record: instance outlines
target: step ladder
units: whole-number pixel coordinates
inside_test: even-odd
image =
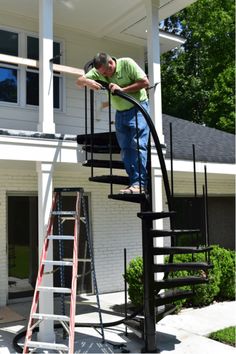
[[[94,263],[94,259],[88,223],[88,217],[83,188],[55,188],[53,194],[51,210],[45,239],[43,245],[35,288],[27,329],[25,339],[23,353],[27,353],[39,349],[56,350],[60,352],[74,353],[74,338],[75,326],[76,304],[78,273],[78,249],[80,234],[80,221],[84,222],[86,231],[86,239],[89,252],[93,284],[96,295],[102,339],[104,343],[104,332],[97,284]],[[60,323],[64,331],[64,338],[68,336],[68,344],[60,343],[52,343],[32,340],[33,331],[37,328],[42,321],[55,321]],[[61,314],[46,314],[37,312],[40,294],[42,292],[48,292],[52,294],[60,294],[61,300]],[[44,276],[49,273],[45,271],[45,266],[50,265],[60,272],[60,286],[43,286],[43,282]],[[62,211],[62,193],[69,193],[71,192],[76,193],[75,204],[75,210],[71,211]],[[50,242],[58,242],[58,250],[59,256],[57,260],[52,259],[48,259],[47,255]],[[73,259],[64,259],[64,242],[72,242]],[[73,223],[74,235],[63,235],[63,224],[66,220]],[[72,267],[71,278],[71,287],[65,287],[65,267]],[[65,295],[70,296],[69,313],[66,314],[65,303]],[[57,220],[58,230],[57,235],[53,235],[53,227]]]

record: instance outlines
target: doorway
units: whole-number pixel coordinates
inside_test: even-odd
[[[37,274],[38,264],[38,205],[37,196],[8,196],[8,298],[10,299],[28,296],[32,295]]]

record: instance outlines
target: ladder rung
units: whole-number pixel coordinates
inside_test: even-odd
[[[49,234],[48,239],[57,240],[74,240],[74,236],[70,235],[50,235]]]
[[[39,286],[38,289],[40,291],[48,292],[61,293],[71,293],[71,289],[70,288],[56,287],[55,287]]]
[[[48,265],[67,266],[73,266],[73,262],[69,261],[64,261],[56,260],[58,261],[48,260],[44,260],[42,263],[46,265],[46,264]]]
[[[67,216],[74,216],[76,215],[76,211],[54,211],[53,210],[52,215]]]
[[[64,345],[65,344],[54,343],[44,342],[32,341],[28,341],[27,346],[30,347],[36,348],[49,349],[61,350],[68,351],[68,346]]]
[[[47,314],[39,313],[36,313],[32,314],[32,316],[33,319],[43,320],[45,319],[57,321],[63,321],[68,322],[70,321],[70,317],[68,316],[63,315]]]

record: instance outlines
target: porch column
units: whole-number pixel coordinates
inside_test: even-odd
[[[38,218],[39,216],[38,225],[38,237],[39,261],[40,259],[41,253],[49,219],[51,206],[52,202],[52,186],[53,164],[41,162],[37,162],[38,182],[38,211],[39,209]],[[54,342],[55,337],[54,332],[54,325],[53,321],[42,321],[39,326],[38,340],[45,342]],[[39,300],[39,313],[53,314],[54,310],[53,293],[47,292],[41,292]],[[46,274],[43,279],[43,286],[53,286],[53,274]],[[48,259],[53,259],[53,249],[50,243],[47,255],[48,255]],[[49,272],[52,271],[52,266],[47,265],[45,268],[45,272]]]
[[[50,60],[53,56],[53,0],[40,0],[39,3],[39,118],[38,131],[49,133],[55,133],[55,125],[53,119],[53,66]]]
[[[149,91],[150,97],[150,113],[155,125],[160,142],[163,144],[164,140],[162,122],[162,111],[161,88],[161,80],[160,57],[159,25],[159,12],[160,0],[145,0],[147,15],[147,40],[148,62],[148,73],[151,86],[157,83],[156,88]],[[152,173],[153,209],[155,211],[163,211],[162,175],[161,170],[156,156],[152,152],[152,161],[153,169]],[[155,227],[159,229],[163,229],[163,220],[161,219],[155,222]],[[163,238],[155,238],[156,246],[161,247],[163,246]],[[163,257],[162,256],[158,259],[158,263],[162,261]],[[162,279],[162,274],[159,275]]]

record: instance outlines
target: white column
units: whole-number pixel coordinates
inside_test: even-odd
[[[52,186],[53,164],[41,162],[37,162],[38,182],[38,237],[39,261],[40,259],[41,253],[44,239],[46,235],[46,232],[49,219],[51,206],[52,202],[52,192],[53,188]],[[39,328],[38,340],[46,342],[54,342],[55,337],[54,332],[54,325],[53,321],[42,321]],[[53,314],[54,310],[53,293],[45,293],[41,292],[39,300],[39,313]],[[48,274],[43,277],[43,281],[42,285],[47,286],[53,286],[53,274]],[[52,242],[50,242],[50,246],[47,253],[47,259],[53,259],[53,251]],[[50,266],[45,267],[45,272],[50,272],[53,268]]]
[[[53,0],[40,0],[39,3],[39,119],[38,130],[47,133],[55,133],[55,125],[53,119],[53,69],[52,64],[50,60],[53,56]]]
[[[162,125],[162,115],[161,92],[161,81],[160,58],[159,26],[159,12],[160,0],[145,0],[147,17],[147,46],[148,68],[148,73],[151,86],[157,83],[156,88],[149,91],[150,105],[150,113],[154,123],[160,142],[163,143],[164,139]],[[161,170],[159,166],[155,152],[152,152],[152,183],[153,211],[163,211],[162,175]],[[163,220],[161,219],[154,222],[154,228],[163,229]],[[163,238],[155,238],[155,246],[162,247],[163,245]],[[163,262],[163,256],[158,256],[158,263]],[[162,274],[158,273],[158,277],[162,278]],[[157,257],[155,257],[155,258],[157,262]]]
[[[146,4],[147,22],[147,47],[148,69],[148,73],[151,87],[152,86],[157,83],[156,88],[149,91],[150,103],[150,112],[154,122],[161,143],[164,141],[162,127],[162,111],[161,88],[161,81],[160,58],[160,52],[159,29],[159,0],[145,0]]]

